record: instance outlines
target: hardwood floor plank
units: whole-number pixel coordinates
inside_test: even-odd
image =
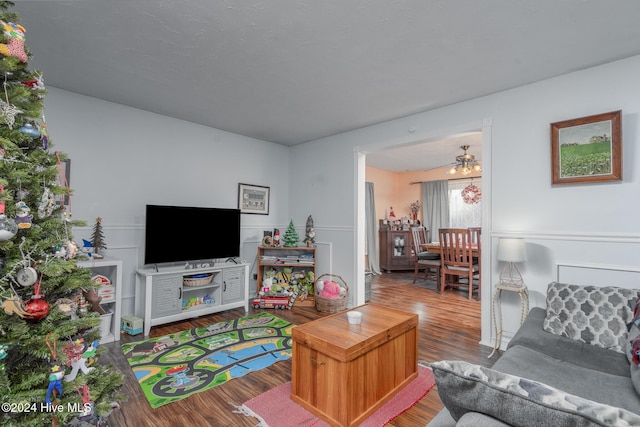
[[[122,333],[120,342],[103,345],[108,350],[100,358],[100,363],[111,363],[127,377],[121,391],[130,398],[109,416],[109,425],[116,427],[173,427],[180,426],[199,427],[256,426],[256,419],[232,412],[234,407],[278,385],[291,380],[291,360],[283,361],[182,400],[154,409],[150,407],[137,382],[135,377],[120,348],[123,343],[142,340],[142,335],[132,337]],[[373,276],[371,302],[381,304],[419,314],[418,359],[428,362],[446,359],[460,359],[488,367],[492,366],[498,357],[487,359],[492,349],[480,345],[480,302],[468,299],[465,290],[447,290],[443,296],[436,291],[435,282],[419,281],[412,286],[413,272],[396,272]],[[435,388],[412,408],[387,425],[395,427],[413,427],[427,424],[443,406]],[[243,308],[151,328],[150,337],[156,337],[218,322],[245,316]],[[301,307],[290,310],[276,310],[274,314],[295,324],[301,324],[327,315],[318,312],[312,307]],[[251,308],[249,314],[263,311]]]

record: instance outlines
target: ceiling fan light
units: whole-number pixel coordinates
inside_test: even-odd
[[[452,167],[448,172],[447,170],[447,174],[455,174],[457,171],[457,167],[453,166],[455,167]]]
[[[465,168],[462,168],[462,173],[463,175],[467,175],[471,173],[471,169],[467,167],[463,167]]]
[[[481,172],[482,170],[482,168],[480,164],[475,164],[473,168],[476,172]]]

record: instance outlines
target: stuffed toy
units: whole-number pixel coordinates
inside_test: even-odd
[[[321,290],[318,295],[325,298],[332,299],[336,299],[340,297],[340,290],[342,289],[338,284],[334,282],[329,280],[325,280],[321,286]]]

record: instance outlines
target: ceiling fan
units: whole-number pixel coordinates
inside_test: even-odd
[[[467,175],[474,171],[477,172],[482,172],[482,167],[480,162],[475,160],[475,156],[466,152],[470,146],[468,145],[464,145],[460,147],[465,152],[461,155],[456,156],[456,162],[453,167],[446,172],[448,174],[455,174],[459,172],[463,175]]]

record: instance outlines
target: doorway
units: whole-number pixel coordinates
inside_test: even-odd
[[[442,140],[444,136],[476,131],[480,130],[482,135],[482,143],[481,156],[483,167],[482,180],[483,184],[482,223],[482,244],[483,248],[482,259],[482,264],[488,267],[482,270],[482,283],[491,284],[491,248],[490,244],[491,224],[491,146],[492,124],[491,119],[485,119],[473,124],[460,125],[459,129],[451,129],[446,132],[425,132],[420,134],[410,135],[402,141],[388,142],[379,142],[376,146],[368,147],[359,147],[354,150],[356,169],[355,179],[356,209],[355,227],[356,251],[356,267],[355,277],[357,277],[357,305],[364,304],[365,284],[365,190],[367,155],[373,153],[383,153],[392,149],[422,144],[427,144]],[[483,342],[490,342],[490,302],[491,292],[487,289],[481,301],[481,325]],[[378,213],[380,208],[376,207]]]

